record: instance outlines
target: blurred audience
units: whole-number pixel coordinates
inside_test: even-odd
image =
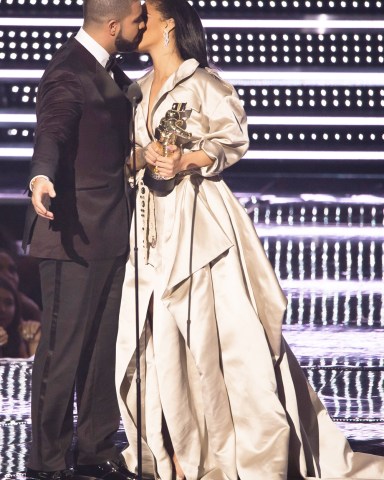
[[[41,311],[41,293],[39,267],[39,260],[21,252],[20,240],[18,240],[13,231],[6,225],[0,223],[0,251],[6,251],[16,265],[19,279],[18,290],[34,301],[38,306]]]
[[[28,358],[34,355],[40,338],[40,323],[41,315],[40,300],[40,285],[38,267],[30,257],[19,254],[18,243],[6,227],[0,224],[0,357]]]
[[[38,304],[34,300],[27,296],[24,292],[20,291],[20,279],[16,262],[10,252],[0,248],[0,275],[7,279],[18,293],[20,301],[21,316],[23,319],[41,321],[41,310]],[[38,279],[36,279],[37,283]]]
[[[22,318],[19,292],[15,288],[14,283],[3,275],[0,275],[0,357],[27,358],[34,355],[41,335],[40,325],[39,321]]]

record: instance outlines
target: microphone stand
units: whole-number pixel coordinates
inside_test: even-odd
[[[136,373],[137,371],[136,386],[137,416],[137,479],[142,480],[142,423],[141,416],[142,412],[141,405],[141,381],[140,358],[139,305],[138,261],[137,221],[137,212],[136,208],[137,202],[137,194],[138,188],[136,180],[136,163],[135,118],[137,106],[142,100],[142,93],[138,84],[134,82],[128,86],[124,86],[123,92],[131,103],[132,107],[132,142],[133,146],[132,159],[132,167],[134,179],[134,200],[133,204],[134,212],[133,216],[134,224],[134,258],[135,266],[134,270],[135,276],[134,280],[135,288],[135,293],[136,347]]]

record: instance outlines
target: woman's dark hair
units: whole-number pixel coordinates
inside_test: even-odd
[[[20,357],[20,351],[21,339],[19,329],[21,322],[21,315],[20,302],[18,293],[12,285],[7,279],[0,275],[0,287],[8,291],[12,294],[15,305],[15,313],[11,323],[7,328],[8,337],[8,343],[2,347],[2,357]]]
[[[193,58],[197,60],[201,67],[208,67],[209,65],[205,36],[205,32],[200,18],[195,9],[189,4],[187,0],[146,0],[158,10],[164,19],[174,18],[175,24],[175,39],[177,47],[183,60],[187,60]]]

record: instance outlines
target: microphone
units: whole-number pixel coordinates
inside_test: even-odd
[[[126,85],[123,87],[123,92],[128,99],[131,103],[133,107],[134,107],[141,102],[143,97],[141,89],[137,82],[134,82],[129,85],[130,86]]]
[[[142,423],[141,419],[142,415],[141,400],[141,376],[140,359],[139,302],[139,283],[138,260],[138,244],[137,207],[136,209],[138,185],[136,181],[136,151],[135,128],[135,115],[137,104],[141,102],[143,97],[141,89],[137,82],[134,82],[123,87],[123,93],[130,102],[132,106],[132,116],[130,122],[130,134],[132,137],[132,161],[133,189],[134,193],[133,198],[133,219],[134,243],[133,241],[135,278],[134,277],[135,287],[135,325],[136,347],[136,391],[137,413],[137,476],[138,480],[142,480]]]

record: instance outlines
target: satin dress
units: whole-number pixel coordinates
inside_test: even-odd
[[[159,95],[150,119],[154,130],[174,102],[185,102],[192,111],[186,126],[192,133],[189,150],[203,149],[214,160],[212,165],[180,176],[173,191],[167,195],[152,194],[142,182],[143,171],[138,173],[139,191],[137,200],[138,307],[139,316],[142,438],[142,471],[162,480],[174,480],[174,475],[168,436],[187,480],[234,480],[365,479],[384,480],[384,457],[353,452],[311,387],[281,333],[286,300],[249,217],[220,176],[221,171],[241,159],[248,147],[247,125],[244,110],[233,88],[218,78],[214,71],[198,68],[196,60],[187,60],[168,80]],[[121,413],[129,444],[123,453],[129,468],[134,471],[137,467],[137,414],[135,318],[135,275],[134,234],[132,230],[131,249],[123,289],[117,347],[116,382]],[[138,106],[136,139],[139,146],[146,146],[152,139],[147,129],[148,101],[152,75],[150,71],[140,82],[145,100]]]

